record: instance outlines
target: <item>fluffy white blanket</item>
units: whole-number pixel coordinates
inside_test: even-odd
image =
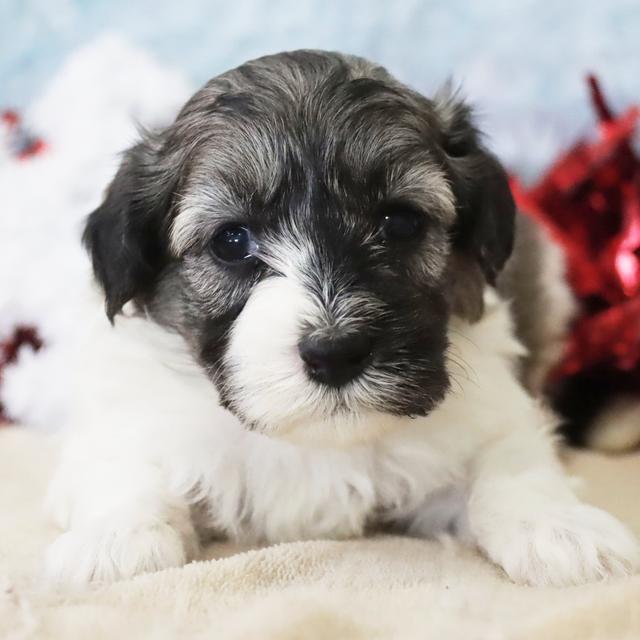
[[[243,550],[219,543],[207,548],[206,560],[107,586],[65,595],[49,592],[39,580],[43,549],[56,533],[44,520],[41,506],[45,488],[55,457],[55,443],[51,438],[18,428],[1,428],[0,439],[0,638],[33,639],[212,638],[314,640],[401,638],[462,640],[543,639],[548,640],[634,640],[640,637],[640,576],[609,583],[564,589],[516,587],[475,551],[461,547],[452,540],[428,541],[386,536],[345,542],[319,541],[285,544],[261,549]],[[640,534],[640,509],[636,495],[640,480],[640,454],[612,459],[593,454],[573,454],[568,462],[570,469],[586,479],[582,493],[595,504],[607,508]]]

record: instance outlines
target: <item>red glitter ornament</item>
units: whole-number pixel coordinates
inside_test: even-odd
[[[597,372],[598,377],[611,374],[628,391],[640,392],[640,159],[633,147],[633,138],[640,113],[640,108],[634,105],[618,118],[610,110],[595,78],[588,77],[592,101],[599,121],[597,138],[594,142],[579,141],[559,159],[536,185],[527,189],[513,179],[512,186],[517,205],[546,227],[563,248],[567,259],[568,280],[580,306],[579,316],[574,323],[564,356],[552,374],[552,383],[569,377]]]

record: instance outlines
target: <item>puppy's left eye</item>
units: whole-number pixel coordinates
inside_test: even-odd
[[[385,239],[393,241],[408,241],[420,238],[424,229],[424,217],[422,213],[411,209],[401,209],[396,211],[388,211],[383,214],[382,225],[382,229]]]
[[[228,226],[219,231],[213,238],[210,245],[211,250],[215,257],[226,263],[237,263],[254,256],[258,246],[255,242],[249,229],[242,226]]]

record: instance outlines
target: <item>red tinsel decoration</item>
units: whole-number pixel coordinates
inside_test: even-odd
[[[526,189],[516,181],[512,181],[513,192],[519,207],[546,227],[565,250],[569,282],[580,305],[580,315],[574,324],[564,357],[554,372],[552,381],[593,371],[614,375],[625,382],[625,389],[640,392],[640,159],[633,147],[633,137],[640,114],[640,107],[635,106],[616,117],[607,105],[596,79],[590,75],[588,79],[592,102],[598,118],[598,137],[594,142],[580,141],[561,157],[534,187]]]
[[[18,357],[19,350],[25,345],[30,346],[34,351],[38,351],[42,346],[42,341],[34,328],[22,326],[15,329],[12,336],[4,341],[0,341],[0,384],[2,381],[2,374],[4,367],[16,361]],[[2,403],[0,403],[0,423],[9,421],[9,417],[5,413]]]
[[[5,110],[0,113],[0,122],[2,122],[8,133],[8,143],[11,150],[15,157],[21,160],[25,160],[40,153],[46,149],[46,145],[43,139],[32,135],[24,129],[21,123],[21,117],[16,111],[10,110]]]
[[[46,145],[42,138],[33,135],[22,126],[20,115],[11,109],[0,112],[0,122],[6,133],[6,143],[13,156],[19,160],[27,160],[41,153],[46,149]],[[26,344],[37,352],[43,344],[34,328],[25,326],[18,326],[14,330],[12,335],[4,340],[0,340],[0,385],[2,381],[3,369],[17,360],[19,350]],[[0,425],[10,420],[0,402]]]

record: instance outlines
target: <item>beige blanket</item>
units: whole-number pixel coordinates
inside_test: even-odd
[[[207,550],[207,560],[112,585],[63,596],[48,592],[37,578],[43,549],[55,534],[41,514],[42,497],[56,451],[52,440],[16,428],[0,428],[0,638],[106,639],[143,638],[328,639],[412,638],[445,640],[556,639],[640,639],[640,576],[606,584],[564,589],[516,587],[498,571],[474,552],[450,540],[424,541],[399,537],[383,537],[345,542],[320,541],[278,545],[244,552],[221,544]],[[640,533],[640,455],[612,459],[586,453],[573,455],[568,463],[573,472],[585,478],[584,494],[594,503],[607,508]]]

